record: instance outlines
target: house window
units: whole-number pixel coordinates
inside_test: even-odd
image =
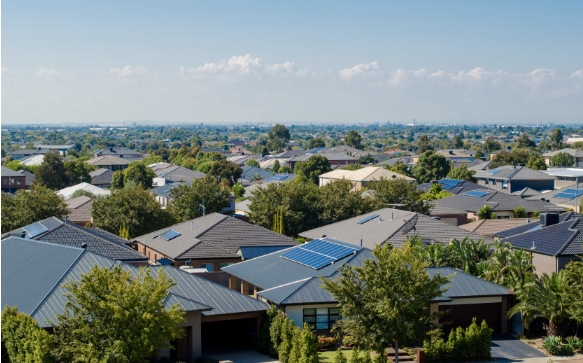
[[[2,179],[2,184],[5,185],[7,184],[7,179]]]
[[[502,183],[502,189],[508,189],[508,182],[507,180],[503,180]]]
[[[235,263],[220,263],[220,268],[223,269],[221,268],[226,267]]]
[[[487,185],[489,184],[488,179],[484,179],[484,184]]]
[[[200,266],[200,268],[206,268],[208,272],[212,272],[213,270],[213,263],[201,263]]]
[[[303,310],[303,322],[308,324],[310,328],[320,330],[326,330],[331,329],[334,325],[336,321],[341,319],[340,312],[340,308],[308,308]]]
[[[17,185],[21,185],[22,184],[22,180],[21,179],[17,179]]]
[[[493,179],[492,181],[492,185],[494,185],[495,187],[496,183],[496,180]]]

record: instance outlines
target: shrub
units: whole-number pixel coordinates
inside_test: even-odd
[[[572,347],[574,351],[583,351],[583,340],[582,340],[577,337],[573,336],[574,337],[570,337],[566,338],[567,344],[571,346]]]
[[[354,348],[352,352],[352,355],[349,361],[349,363],[360,363],[361,361],[361,359],[359,357],[360,353],[358,349]]]
[[[571,344],[563,344],[561,337],[557,336],[547,336],[543,342],[543,348],[549,353],[553,355],[572,355],[574,350]],[[572,338],[571,341],[575,341]]]
[[[424,342],[424,348],[428,362],[446,362],[463,361],[483,359],[490,359],[491,355],[490,349],[493,330],[488,327],[484,320],[479,327],[476,322],[476,318],[474,318],[471,325],[465,329],[459,327],[455,330],[451,331],[446,343],[440,335]]]
[[[8,362],[17,363],[33,362],[44,363],[55,361],[50,352],[54,345],[54,341],[53,336],[49,335],[46,331],[39,327],[37,321],[28,315],[18,311],[17,307],[11,308],[8,305],[2,312],[1,324],[3,360],[8,356]]]
[[[334,338],[333,337],[329,337],[322,336],[318,337],[318,349],[328,349],[333,348],[336,346],[336,342]]]
[[[336,352],[334,359],[334,363],[347,363],[347,360],[344,354],[341,349],[338,349]]]

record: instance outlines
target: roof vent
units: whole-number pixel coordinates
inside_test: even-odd
[[[454,154],[452,150],[449,150],[449,154],[451,155],[455,155]]]
[[[81,246],[81,248],[86,249],[87,247],[87,243],[82,243]]]
[[[533,250],[536,249],[535,243],[533,240],[532,245],[533,246],[529,249]]]

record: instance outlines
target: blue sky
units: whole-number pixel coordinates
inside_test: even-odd
[[[414,118],[420,122],[501,123],[555,122],[560,123],[583,122],[583,2],[579,1],[353,1],[105,1],[47,1],[11,0],[2,2],[2,123],[105,123],[150,120],[173,123],[297,122],[350,123],[381,121],[409,122]]]

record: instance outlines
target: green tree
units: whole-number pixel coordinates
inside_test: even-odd
[[[52,336],[43,329],[39,327],[38,322],[30,316],[18,311],[18,307],[11,307],[7,305],[2,312],[1,322],[2,338],[1,340],[3,353],[7,354],[8,358],[7,362],[18,363],[51,363],[55,361],[51,354],[54,344],[54,340]],[[3,362],[5,358],[3,354]]]
[[[215,162],[214,163],[209,172],[210,175],[217,177],[222,181],[227,181],[230,186],[233,186],[238,180],[241,176],[242,172],[242,168],[238,165],[226,160],[220,160]]]
[[[111,185],[111,189],[122,189],[124,186],[124,178],[125,176],[123,171],[122,170],[118,170],[113,173],[112,178]]]
[[[453,140],[453,147],[456,149],[460,149],[464,147],[463,141],[460,135],[456,135]]]
[[[85,196],[90,198],[92,199],[96,199],[97,197],[96,195],[88,191],[83,189],[78,189],[80,190],[76,190],[70,197],[70,199],[76,198],[81,196]]]
[[[489,137],[484,140],[483,147],[484,151],[487,152],[491,152],[499,150],[502,148],[499,142],[495,141],[492,137]]]
[[[438,180],[444,178],[449,172],[451,168],[450,164],[444,156],[436,154],[432,151],[425,151],[419,158],[417,163],[413,169],[413,176],[417,179],[419,183],[426,183],[432,180]]]
[[[433,145],[432,147],[429,139],[427,135],[421,135],[417,143],[418,151],[419,154],[422,154],[430,150],[434,150]]]
[[[277,173],[279,170],[281,166],[280,165],[279,161],[277,160],[276,159],[272,166],[272,170]]]
[[[342,349],[338,348],[336,352],[334,358],[334,363],[348,363],[348,361],[342,350]]]
[[[384,207],[393,208],[429,215],[432,205],[429,203],[425,203],[422,198],[423,192],[417,189],[415,184],[400,178],[392,179],[391,180],[382,178],[380,180],[371,182],[368,187],[372,192],[373,195]]]
[[[392,165],[394,166],[389,167],[388,170],[407,176],[412,176],[411,172],[409,168],[406,164],[401,161],[397,161],[397,162]]]
[[[527,133],[522,133],[518,139],[517,140],[517,147],[520,148],[527,149],[536,147],[536,143],[528,137]]]
[[[287,129],[284,125],[280,124],[276,124],[268,133],[268,141],[267,146],[269,150],[274,153],[277,153],[283,150],[291,138],[289,129]]]
[[[380,209],[382,206],[378,199],[367,196],[363,196],[362,191],[355,191],[351,182],[347,180],[343,179],[330,182],[319,189],[318,198],[318,204],[314,207],[317,212],[319,225],[325,225],[337,222]]]
[[[308,149],[321,148],[325,147],[326,146],[325,141],[324,139],[317,137],[319,138],[313,138],[308,141]]]
[[[568,286],[566,294],[567,304],[567,310],[571,319],[575,321],[579,324],[583,324],[583,262],[581,261],[573,260],[567,264],[565,269],[562,271],[567,280]]]
[[[526,167],[535,170],[546,170],[547,166],[544,159],[541,155],[537,153],[533,153],[529,158],[527,164],[526,162]]]
[[[572,167],[574,164],[574,157],[568,153],[564,152],[560,152],[550,158],[550,165],[552,166],[565,167]]]
[[[236,183],[231,189],[236,198],[239,198],[243,197],[245,191],[245,187],[240,183]]]
[[[430,201],[445,198],[452,196],[452,194],[443,189],[438,183],[433,183],[427,192],[421,195],[420,199]]]
[[[574,143],[571,146],[571,148],[582,150],[583,150],[583,141],[578,141]]]
[[[535,153],[531,150],[525,149],[520,149],[516,148],[511,151],[501,151],[490,163],[488,167],[491,169],[507,165],[525,165],[529,159]]]
[[[459,168],[452,167],[447,175],[447,178],[459,180],[469,181],[470,182],[474,181],[473,176],[476,172],[475,170],[468,170],[467,166],[464,162]]]
[[[332,170],[331,165],[327,158],[323,156],[319,155],[314,155],[306,161],[300,161],[295,164],[294,172],[298,174],[302,173],[306,178],[312,182],[317,185],[319,184],[319,176]]]
[[[245,164],[246,166],[257,167],[259,168],[260,166],[259,162],[255,159],[249,159]]]
[[[111,195],[100,198],[92,203],[91,215],[96,226],[115,234],[119,232],[121,226],[125,223],[129,231],[131,236],[139,236],[171,225],[175,222],[170,212],[164,210],[153,194],[139,186],[129,182],[124,188],[112,191]]]
[[[191,185],[183,184],[171,189],[170,194],[172,200],[168,210],[174,217],[177,222],[184,222],[199,217],[203,215],[203,211],[207,214],[218,212],[219,214],[223,208],[228,207],[230,200],[230,193],[221,189],[216,180],[210,176],[203,178],[194,180]],[[204,209],[200,206],[204,204]]]
[[[357,149],[362,149],[363,147],[361,143],[362,141],[362,137],[358,132],[354,130],[350,130],[344,139],[345,144],[348,146],[353,147]]]
[[[128,168],[124,170],[124,185],[132,182],[143,187],[147,189],[151,189],[153,184],[153,179],[157,175],[147,165],[140,162],[133,162],[129,164]],[[113,177],[112,182],[113,184]]]
[[[70,161],[66,161],[64,164],[66,177],[68,181],[69,185],[75,185],[84,182],[91,183],[91,177],[89,173],[92,171],[97,170],[97,167],[91,165],[81,160],[74,160]]]
[[[531,282],[535,279],[534,272],[534,267],[532,264],[532,254],[521,249],[514,249],[510,243],[502,243],[497,239],[493,246],[493,252],[484,264],[485,268],[483,271],[482,277],[495,283],[517,290],[521,289],[525,283]]]
[[[557,128],[553,132],[550,137],[550,140],[554,149],[560,149],[563,145],[563,135],[561,130]]]
[[[42,163],[35,168],[35,182],[41,183],[51,189],[58,190],[68,186],[68,180],[64,163],[63,158],[58,151],[49,151],[45,156]]]
[[[300,348],[300,356],[299,363],[318,363],[318,339],[310,330],[309,326],[305,322],[303,328],[300,334],[300,342],[299,340]]]
[[[443,287],[450,279],[438,274],[430,277],[427,271],[427,265],[421,260],[415,257],[412,246],[406,245],[401,249],[394,249],[389,244],[375,247],[373,254],[375,259],[364,260],[361,266],[344,265],[340,268],[338,277],[333,279],[323,279],[324,288],[337,298],[342,313],[344,331],[352,336],[355,346],[360,349],[372,349],[384,356],[385,350],[394,342],[395,350],[399,350],[399,344],[403,345],[415,340],[422,339],[428,332],[436,327],[437,313],[427,313],[430,302],[443,294],[447,288]],[[398,363],[398,354],[394,359]]]
[[[519,302],[508,311],[509,317],[521,311],[525,324],[528,326],[534,319],[541,318],[547,319],[549,323],[547,330],[547,335],[562,336],[561,323],[569,317],[567,304],[568,298],[566,293],[569,288],[569,283],[565,274],[562,271],[549,276],[545,273],[540,278],[525,284],[522,289],[514,292]]]
[[[460,241],[456,239],[451,240],[448,246],[450,253],[450,257],[449,265],[452,267],[458,268],[467,273],[478,276],[480,271],[480,263],[484,261],[489,257],[490,253],[489,247],[485,244],[483,240],[474,241],[466,237]]]
[[[40,184],[34,184],[30,191],[20,190],[13,195],[3,193],[1,200],[1,227],[2,233],[8,232],[35,222],[41,220],[54,216],[60,218],[68,214],[67,207],[62,198],[52,190]]]
[[[485,219],[496,219],[497,216],[495,212],[493,212],[492,207],[485,205],[483,207],[479,209],[477,213],[478,219],[482,220]]]
[[[484,158],[485,155],[484,154],[481,150],[478,150],[476,151],[474,156],[476,160],[480,160],[480,159]]]
[[[520,206],[518,207],[517,207],[513,210],[514,216],[514,218],[527,218],[528,216],[528,215],[524,207]]]
[[[172,340],[180,337],[184,332],[176,325],[184,320],[184,312],[177,304],[167,309],[164,305],[164,300],[175,283],[160,269],[153,274],[153,269],[142,267],[137,275],[132,275],[129,269],[117,265],[112,268],[103,268],[93,267],[91,271],[81,276],[80,281],[70,281],[64,284],[66,300],[65,313],[58,315],[55,330],[55,338],[58,348],[54,351],[56,357],[62,361],[107,362],[143,362],[160,348],[167,347]]]

